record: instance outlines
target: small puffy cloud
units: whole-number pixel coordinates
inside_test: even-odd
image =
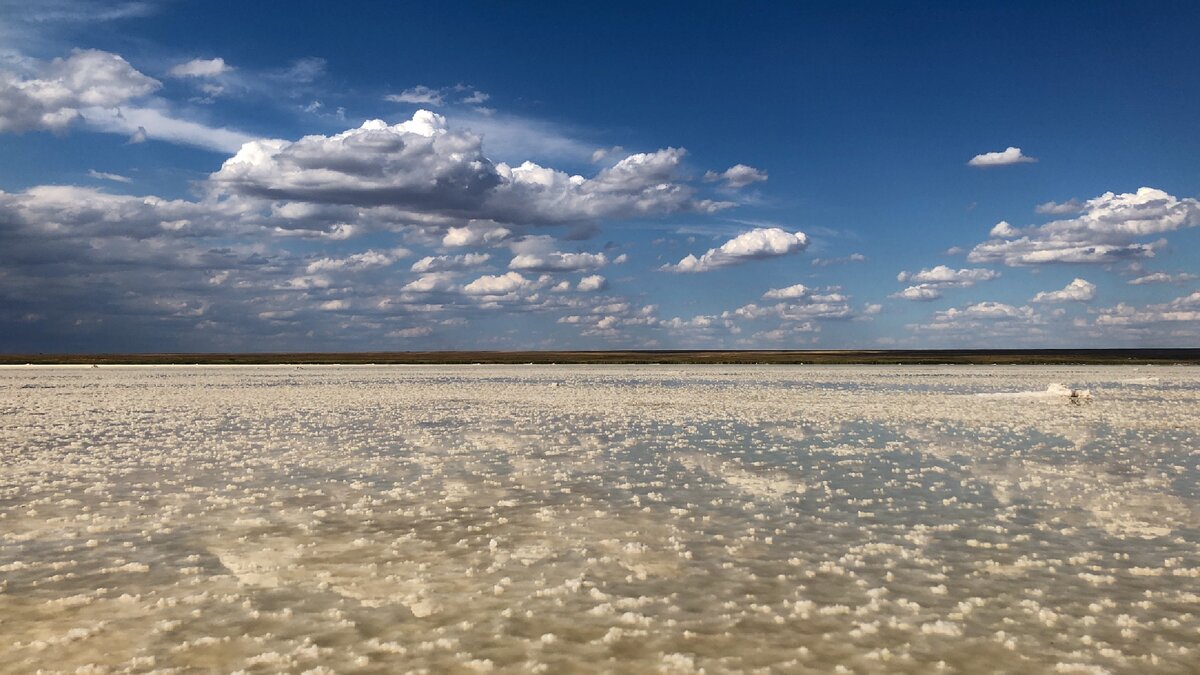
[[[889,296],[892,298],[916,301],[930,301],[942,298],[942,294],[936,285],[922,284],[911,286]]]
[[[1040,204],[1035,207],[1035,212],[1039,214],[1050,215],[1066,215],[1080,212],[1083,208],[1083,205],[1075,199],[1071,199],[1065,202],[1058,202],[1050,201]]]
[[[585,292],[604,290],[607,286],[607,280],[602,275],[591,275],[585,277],[580,280],[576,288],[578,291]]]
[[[802,284],[794,284],[794,285],[782,288],[776,288],[770,289],[763,294],[763,297],[769,299],[792,299],[805,297],[810,294],[811,289]]]
[[[969,287],[978,282],[992,280],[999,276],[998,272],[984,268],[965,268],[956,270],[944,265],[939,265],[932,268],[921,270],[915,273],[903,271],[896,276],[899,282],[911,282],[948,287]]]
[[[1147,274],[1130,280],[1127,282],[1132,285],[1161,284],[1181,284],[1190,282],[1200,278],[1198,275],[1184,272],[1173,274],[1161,272]]]
[[[723,172],[707,171],[703,179],[710,182],[720,181],[728,188],[739,189],[760,181],[765,181],[769,178],[766,172],[744,164],[736,164]]]
[[[316,274],[320,272],[343,271],[358,271],[378,267],[387,266],[393,264],[397,258],[408,253],[404,251],[386,253],[374,250],[369,250],[364,252],[351,255],[343,258],[322,258],[309,263],[306,268],[306,274]]]
[[[417,85],[398,94],[393,94],[387,95],[383,98],[388,101],[402,103],[424,105],[441,106],[444,102],[444,94],[441,90],[435,89],[422,85]]]
[[[50,62],[33,62],[32,72],[20,73],[0,67],[0,132],[20,132],[34,130],[64,131],[75,121],[85,117],[85,111],[92,108],[112,108],[151,93],[160,87],[160,83],[136,70],[123,58],[115,54],[98,50],[74,50],[68,58],[56,58]]]
[[[1002,151],[983,153],[975,156],[968,161],[968,165],[974,167],[986,167],[1001,166],[1025,163],[1032,163],[1037,161],[1036,159],[1023,154],[1020,148],[1011,146]]]
[[[501,242],[508,238],[513,233],[510,229],[496,225],[471,225],[462,227],[450,227],[442,238],[442,245],[446,247],[458,247],[477,246]]]
[[[802,232],[790,233],[780,228],[771,228],[759,228],[745,232],[724,243],[719,247],[711,249],[699,257],[690,254],[674,265],[663,265],[660,270],[682,273],[704,272],[750,261],[778,257],[803,251],[808,246],[808,236]]]
[[[485,275],[465,285],[462,290],[465,294],[481,296],[504,295],[520,290],[529,286],[534,283],[517,272],[513,271],[502,275]]]
[[[402,287],[402,291],[410,293],[420,293],[443,292],[452,291],[455,287],[455,274],[452,272],[433,272],[424,274]]]
[[[459,99],[459,104],[472,105],[478,105],[485,102],[491,98],[489,94],[478,90],[472,90],[471,93]]]
[[[1096,293],[1096,285],[1081,278],[1076,278],[1061,290],[1039,292],[1032,298],[1032,302],[1046,303],[1065,302],[1087,302],[1093,299]]]
[[[484,253],[470,253],[466,254],[431,256],[427,256],[415,262],[411,267],[412,271],[424,273],[467,269],[479,266],[491,259],[491,255]]]
[[[1005,239],[1014,238],[1020,236],[1020,231],[1013,227],[1011,224],[1006,221],[1002,221],[998,223],[990,230],[989,235],[994,238],[1000,238]]]
[[[970,262],[997,262],[1012,266],[1022,266],[1052,263],[1112,263],[1131,259],[1152,257],[1162,242],[1138,242],[1139,238],[1161,234],[1200,224],[1200,202],[1192,198],[1179,199],[1161,190],[1144,187],[1133,193],[1116,194],[1109,192],[1086,202],[1077,217],[1019,229],[1005,227],[1003,234],[975,246],[967,256]]]
[[[579,271],[596,269],[607,264],[607,258],[604,253],[567,253],[554,251],[542,254],[534,253],[517,255],[510,261],[509,268],[515,270],[538,271]]]
[[[173,66],[167,73],[173,77],[180,78],[192,77],[197,78],[214,78],[232,70],[221,57],[209,59],[196,59]]]

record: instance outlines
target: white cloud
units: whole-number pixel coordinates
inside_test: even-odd
[[[1061,290],[1039,292],[1030,300],[1034,302],[1086,302],[1092,300],[1096,293],[1096,285],[1081,278],[1076,278]]]
[[[939,265],[932,268],[921,270],[915,273],[903,271],[897,275],[897,279],[902,282],[913,282],[940,286],[967,287],[971,286],[978,282],[991,280],[999,276],[998,272],[984,268],[965,268],[956,270],[944,265]]]
[[[699,257],[690,254],[675,264],[662,266],[660,270],[683,273],[703,272],[755,260],[783,256],[804,250],[808,244],[808,236],[802,232],[790,233],[780,228],[759,228],[745,232],[724,243],[720,247],[711,249]]]
[[[1036,159],[1023,154],[1020,148],[1010,146],[1003,151],[982,153],[974,157],[968,161],[968,166],[979,167],[983,167],[1002,166],[1023,163],[1032,163],[1037,161]]]
[[[604,290],[607,286],[607,280],[602,275],[591,275],[582,278],[579,282],[576,288],[578,291],[585,292]]]
[[[119,174],[97,171],[93,169],[89,169],[87,174],[91,177],[96,179],[124,183],[130,183],[132,179],[128,177]]]
[[[506,295],[530,286],[532,282],[517,272],[509,272],[502,275],[485,275],[480,277],[464,286],[462,290],[465,294],[486,296],[499,295]]]
[[[915,273],[903,271],[896,276],[900,282],[916,282],[912,285],[888,297],[916,301],[931,301],[942,297],[942,289],[970,287],[979,282],[995,279],[1000,273],[984,268],[964,268],[956,270],[944,265],[939,265],[932,268],[923,269]]]
[[[232,70],[221,57],[209,59],[196,59],[173,66],[167,73],[173,77],[182,78],[190,77],[201,78],[211,78],[219,76]]]
[[[708,171],[703,178],[707,181],[722,181],[725,186],[734,189],[739,189],[757,182],[769,180],[766,172],[744,164],[737,164],[722,172]]]
[[[175,117],[167,111],[152,107],[125,106],[121,108],[85,108],[83,114],[89,127],[100,131],[130,135],[130,142],[137,143],[150,138],[222,152],[233,152],[253,141],[254,137],[243,132],[221,127],[212,127],[196,122]]]
[[[537,253],[521,254],[514,257],[509,264],[509,268],[515,270],[538,271],[580,271],[597,269],[604,266],[608,261],[604,253],[567,253],[554,251],[542,254]]]
[[[889,297],[899,299],[918,301],[931,301],[941,298],[942,294],[936,285],[923,284],[908,287],[896,293],[890,295]]]
[[[448,247],[462,247],[496,243],[506,239],[513,233],[510,229],[497,225],[489,224],[487,225],[470,225],[462,227],[450,227],[442,239],[442,245]]]
[[[398,94],[393,94],[387,95],[383,98],[388,101],[401,103],[425,105],[439,106],[444,103],[444,93],[440,90],[435,89],[422,85],[417,85]]]
[[[1137,308],[1121,302],[1114,307],[1102,309],[1094,322],[1099,326],[1146,326],[1161,323],[1190,322],[1200,322],[1200,290],[1185,296],[1179,297],[1167,303],[1155,304],[1141,308]]]
[[[33,130],[63,131],[76,121],[85,118],[84,110],[92,108],[111,108],[148,95],[160,87],[160,82],[139,72],[120,56],[99,50],[74,50],[69,57],[43,62],[30,61],[29,72],[22,73],[0,68],[0,132],[19,132]]]
[[[402,287],[402,291],[413,293],[447,292],[454,289],[456,275],[452,272],[433,272],[424,274]]]
[[[1181,272],[1176,274],[1170,274],[1162,272],[1157,272],[1148,274],[1129,280],[1128,283],[1132,285],[1159,284],[1181,284],[1190,282],[1200,278],[1198,275],[1185,272]]]
[[[367,207],[386,205],[428,215],[524,224],[555,224],[615,217],[659,215],[681,212],[710,213],[733,205],[695,197],[695,190],[680,177],[680,163],[685,151],[673,148],[629,156],[590,178],[571,175],[527,161],[517,166],[492,162],[483,155],[480,137],[470,133],[450,130],[443,116],[421,109],[409,121],[391,126],[378,119],[331,137],[312,135],[296,141],[266,140],[247,143],[211,177],[211,182],[235,194]]]
[[[1020,231],[1015,228],[1009,223],[1006,221],[1000,221],[990,230],[989,235],[994,238],[1004,238],[1002,239],[1014,238],[1020,236]]]
[[[792,299],[805,297],[810,294],[811,289],[802,284],[794,284],[794,285],[782,288],[776,288],[770,289],[763,294],[763,297],[769,299]]]
[[[386,266],[393,264],[397,258],[409,253],[403,250],[386,253],[374,250],[369,250],[364,252],[351,255],[343,258],[322,258],[309,263],[306,268],[306,273],[311,274],[334,271],[355,271]]]
[[[467,269],[481,265],[491,259],[491,255],[484,253],[470,253],[466,254],[431,256],[424,257],[416,262],[411,267],[412,271],[423,273]]]
[[[1142,243],[1136,239],[1194,226],[1200,223],[1200,202],[1191,198],[1179,199],[1161,190],[1144,187],[1133,193],[1116,194],[1109,192],[1087,201],[1078,217],[1020,229],[1005,227],[1001,237],[995,237],[974,247],[967,257],[970,262],[998,262],[1011,266],[1020,266],[1053,263],[1111,263],[1134,258],[1152,257],[1162,242]]]
[[[1079,203],[1076,199],[1072,199],[1061,203],[1050,201],[1040,204],[1035,207],[1035,212],[1039,214],[1058,215],[1063,215],[1077,213],[1083,209],[1083,205]]]

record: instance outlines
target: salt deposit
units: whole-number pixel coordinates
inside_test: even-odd
[[[1048,367],[282,367],[0,368],[0,672],[408,672],[720,672],[759,669],[787,672],[1194,672],[1200,627],[1200,368]]]

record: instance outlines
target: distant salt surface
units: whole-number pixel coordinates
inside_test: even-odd
[[[0,368],[0,672],[405,672],[721,672],[758,669],[782,672],[1195,672],[1200,659],[1200,369],[1189,367],[290,367],[250,368]]]

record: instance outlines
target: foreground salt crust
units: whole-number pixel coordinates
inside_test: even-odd
[[[0,671],[95,672],[380,672],[429,671],[590,672],[720,672],[763,668],[786,672],[1149,672],[1186,672],[1195,666],[1200,635],[1200,368],[746,367],[212,368],[0,369]],[[1072,405],[1071,390],[1091,392],[1086,405]]]

